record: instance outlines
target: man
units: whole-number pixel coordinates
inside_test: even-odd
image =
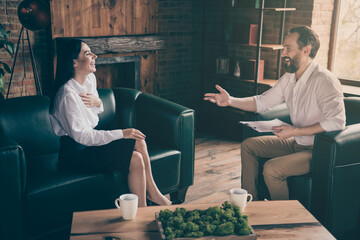
[[[206,93],[204,99],[223,107],[230,106],[248,111],[263,112],[285,101],[288,108],[293,126],[273,126],[275,136],[265,136],[249,138],[243,141],[241,148],[242,170],[242,188],[246,189],[257,199],[257,188],[259,166],[258,158],[271,158],[264,164],[263,173],[265,182],[269,190],[272,200],[284,200],[289,198],[287,183],[286,177],[305,174],[310,171],[310,162],[312,158],[312,151],[315,134],[326,131],[341,130],[345,128],[345,110],[343,100],[343,95],[340,82],[332,73],[317,64],[314,59],[320,46],[318,35],[309,27],[304,26],[291,29],[283,43],[284,48],[281,55],[284,62],[286,72],[273,87],[261,95],[243,98],[232,97],[223,89],[217,85],[218,93]]]

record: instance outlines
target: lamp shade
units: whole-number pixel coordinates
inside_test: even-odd
[[[24,0],[19,4],[18,11],[18,17],[21,23],[25,28],[29,30],[36,31],[45,28],[50,22],[50,11],[49,6],[40,0]]]

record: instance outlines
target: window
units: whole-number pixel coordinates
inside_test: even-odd
[[[342,0],[338,2],[338,14],[337,25],[335,35],[335,42],[333,66],[333,70],[336,76],[341,79],[344,79],[343,83],[354,85],[358,85],[358,83],[353,82],[353,84],[348,80],[356,81],[360,82],[360,11],[360,0]]]

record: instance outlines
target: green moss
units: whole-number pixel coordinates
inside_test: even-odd
[[[188,211],[184,208],[177,208],[173,212],[167,209],[165,210],[160,210],[159,219],[162,223],[166,237],[166,239],[169,239],[185,237],[195,237],[210,236],[214,235],[218,236],[235,235],[247,235],[251,234],[251,229],[248,223],[248,215],[242,215],[239,207],[233,205],[226,201],[222,205],[222,207],[211,207],[206,210],[196,210]]]

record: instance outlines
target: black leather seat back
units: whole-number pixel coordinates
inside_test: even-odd
[[[358,123],[360,123],[360,113],[359,109],[360,103],[360,98],[358,97],[346,97],[348,98],[344,98],[344,102],[346,111],[346,125],[350,125]]]
[[[170,127],[173,122],[176,122],[178,126],[180,126],[182,119],[177,113],[177,111],[181,111],[181,106],[175,103],[171,103],[171,105],[164,103],[158,105],[157,109],[151,108],[154,97],[145,93],[140,95],[137,100],[137,126],[141,129],[147,129],[147,132],[143,133],[147,136],[148,141],[162,145],[167,144],[164,146],[180,150],[178,147],[177,140],[179,136],[179,127],[173,128]],[[175,132],[166,132],[166,129],[171,129]],[[160,131],[167,134],[159,134]]]
[[[113,89],[115,97],[116,107],[116,128],[124,129],[125,128],[136,128],[136,112],[135,110],[136,100],[141,93],[140,91],[134,91],[134,89],[120,88],[116,88],[118,89]]]
[[[110,130],[115,128],[116,126],[116,108],[114,95],[112,90],[110,89],[99,89],[98,92],[101,99],[103,103],[104,108],[104,112],[102,112],[99,116],[99,122],[96,128],[97,129],[106,130]]]
[[[52,128],[49,117],[49,98],[44,96],[26,96],[28,97],[11,98],[0,103],[0,129],[8,136],[16,141],[23,149],[27,158],[30,159],[36,156],[53,154],[58,152],[59,148],[59,137],[54,134]]]
[[[277,118],[281,120],[290,124],[292,124],[291,121],[290,117],[289,112],[285,103],[285,102],[282,103],[272,108],[268,111],[260,113],[258,113],[258,120],[272,120],[275,118]]]
[[[136,127],[136,121],[135,104],[137,97],[142,93],[139,91],[134,91],[134,89],[118,88],[119,89],[98,89],[99,96],[103,102],[104,108],[104,112],[99,115],[99,121],[98,125],[95,129],[107,130],[128,128],[132,127]],[[114,92],[117,93],[114,96]]]

